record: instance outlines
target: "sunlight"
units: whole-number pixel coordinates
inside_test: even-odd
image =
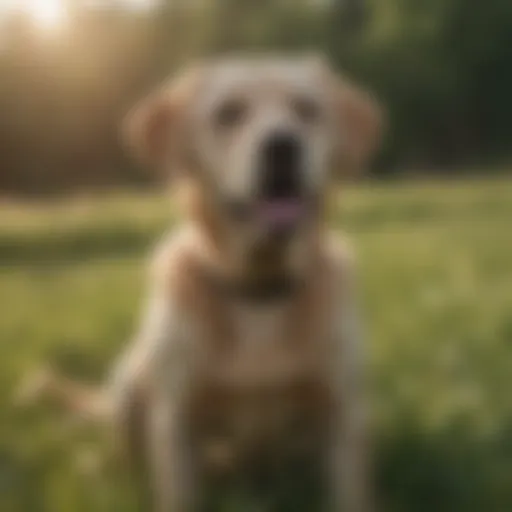
[[[16,12],[21,13],[31,19],[36,26],[45,29],[54,29],[60,27],[65,22],[67,15],[66,0],[0,0],[0,21],[7,19],[9,15]],[[111,6],[141,13],[145,12],[149,12],[158,6],[162,0],[82,0],[84,6],[92,8],[99,8]]]
[[[159,2],[159,0],[124,0],[123,4],[124,3],[128,8],[139,11],[148,11],[154,8]]]
[[[42,28],[49,29],[55,28],[61,25],[66,15],[65,8],[61,0],[23,0],[24,10],[29,14],[36,24]]]
[[[54,29],[60,27],[65,20],[67,13],[65,5],[62,0],[0,0],[0,19],[5,20],[11,15],[16,13],[20,13],[30,19],[38,27],[44,29]]]

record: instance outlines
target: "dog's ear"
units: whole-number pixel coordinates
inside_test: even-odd
[[[380,147],[383,132],[384,120],[384,112],[377,100],[368,92],[348,83],[342,83],[338,88],[338,107],[341,136],[340,146],[341,168],[350,171],[359,171],[367,165]]]
[[[378,101],[368,92],[358,86],[353,84],[343,76],[339,76],[335,73],[327,60],[320,54],[313,53],[306,56],[306,60],[313,69],[322,77],[334,116],[334,126],[335,136],[334,169],[339,173],[356,172],[360,171],[368,164],[379,148],[385,123],[384,111]]]
[[[165,84],[134,107],[128,114],[124,120],[122,128],[122,136],[127,147],[140,164],[153,168],[160,171],[185,165],[187,118],[187,110],[197,86],[199,71],[199,67],[194,67],[178,77]]]
[[[368,165],[371,159],[379,149],[382,137],[384,122],[384,113],[379,103],[370,93],[344,80],[337,78],[335,87],[334,98],[338,129],[338,145],[336,159],[337,168],[341,172],[358,172]]]

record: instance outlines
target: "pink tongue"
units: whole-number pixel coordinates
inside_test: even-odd
[[[294,223],[301,217],[303,210],[303,205],[298,201],[291,201],[272,201],[264,203],[260,208],[260,212],[263,219],[268,223],[277,226],[286,226]]]

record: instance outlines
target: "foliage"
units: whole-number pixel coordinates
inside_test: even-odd
[[[54,33],[40,33],[21,15],[3,22],[0,55],[0,190],[30,190],[39,192],[77,185],[97,185],[149,179],[126,164],[118,139],[118,126],[126,110],[157,81],[196,57],[227,51],[315,49],[327,53],[336,66],[357,78],[380,96],[389,113],[389,134],[376,170],[442,168],[505,161],[510,157],[512,65],[512,4],[507,0],[314,0],[206,0],[200,1],[168,0],[152,11],[137,14],[119,9],[94,9],[70,0],[69,24]]]

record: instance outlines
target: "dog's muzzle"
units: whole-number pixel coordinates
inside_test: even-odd
[[[256,216],[264,228],[271,234],[289,234],[294,231],[305,214],[306,206],[304,186],[304,149],[300,138],[292,133],[284,131],[274,133],[266,137],[261,146],[258,163],[257,199]]]
[[[250,199],[230,200],[225,203],[230,216],[240,222],[250,222],[257,230],[259,240],[274,241],[286,240],[293,235],[315,207],[316,203],[312,190],[308,192],[305,180],[305,146],[299,136],[290,131],[279,130],[266,135],[260,143],[256,153],[254,173],[254,191]]]

